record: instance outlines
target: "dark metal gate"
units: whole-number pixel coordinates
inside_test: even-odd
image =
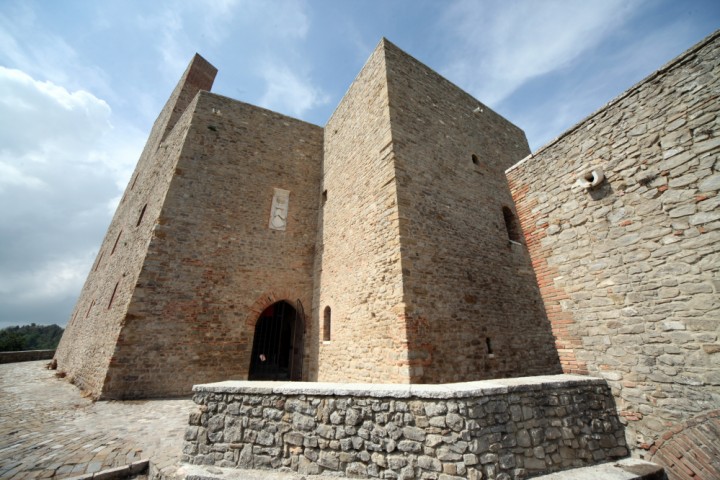
[[[256,324],[253,342],[252,358],[248,378],[252,380],[302,380],[303,343],[304,331],[304,313],[299,299],[294,307],[283,301],[273,304],[263,311]]]
[[[304,342],[305,320],[304,309],[301,301],[297,298],[295,312],[296,312],[294,328],[294,338],[292,346],[291,367],[291,380],[296,381],[302,381],[302,372],[304,352]]]

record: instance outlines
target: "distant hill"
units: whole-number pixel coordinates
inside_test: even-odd
[[[0,351],[44,350],[56,348],[62,336],[64,329],[55,324],[51,325],[38,325],[34,324],[29,325],[8,327],[0,330]]]

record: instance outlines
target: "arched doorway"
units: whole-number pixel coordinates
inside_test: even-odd
[[[266,308],[261,314],[255,326],[251,363],[248,378],[252,380],[288,380],[297,381],[302,380],[302,371],[304,324],[302,304],[298,301],[295,307],[284,301],[279,301]]]

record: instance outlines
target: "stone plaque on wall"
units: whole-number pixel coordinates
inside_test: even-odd
[[[277,188],[275,188],[272,203],[269,225],[270,229],[285,231],[287,222],[287,216],[289,200],[289,191]]]

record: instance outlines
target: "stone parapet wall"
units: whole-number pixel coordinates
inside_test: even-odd
[[[52,359],[55,353],[55,350],[29,350],[25,351],[20,351],[0,352],[0,364],[21,362],[43,360],[47,360]]]
[[[197,410],[190,414],[183,453],[183,462],[233,468],[289,470],[305,475],[326,474],[363,478],[479,479],[484,478],[526,478],[550,472],[607,461],[628,455],[623,431],[610,390],[604,380],[582,376],[558,375],[439,385],[343,384],[258,382],[226,382],[194,386]]]

